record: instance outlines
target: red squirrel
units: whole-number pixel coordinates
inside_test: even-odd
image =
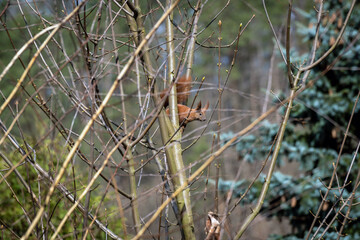
[[[191,85],[191,77],[187,78],[186,76],[182,76],[178,81],[176,84],[177,96],[177,103],[179,120],[179,124],[183,124],[183,126],[186,126],[186,124],[195,120],[204,121],[206,120],[206,116],[205,112],[208,108],[209,106],[209,102],[207,102],[206,106],[203,108],[201,108],[201,100],[198,104],[196,108],[192,109],[189,107],[185,105],[190,93]],[[168,91],[168,89],[164,89],[160,95],[162,99],[165,96]],[[168,106],[168,97],[167,97],[164,104],[164,108]],[[169,108],[166,108],[166,112],[169,117]]]

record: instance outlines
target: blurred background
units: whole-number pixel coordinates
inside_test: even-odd
[[[0,79],[1,107],[0,182],[0,232],[3,239],[17,239],[26,232],[75,141],[106,95],[109,89],[136,49],[136,41],[127,17],[131,15],[125,1],[87,1],[71,20],[63,24],[42,50],[13,97],[9,97],[34,55],[53,30],[48,30],[31,43],[26,43],[44,29],[60,22],[83,1],[28,1],[2,0],[0,4],[0,69],[5,75]],[[360,108],[357,102],[360,86],[360,46],[359,41],[360,7],[357,3],[336,48],[298,84],[299,94],[294,103],[275,171],[263,207],[241,239],[279,239],[293,240],[319,237],[323,233],[325,239],[360,239],[360,230],[356,220],[360,216],[359,193],[359,156],[357,151],[360,134]],[[262,1],[210,1],[202,1],[192,68],[193,86],[188,103],[189,107],[198,92],[195,102],[210,103],[206,122],[195,121],[188,124],[181,139],[186,175],[193,173],[207,158],[258,117],[288,97],[291,89],[288,79],[287,68],[280,51],[285,54],[289,1],[266,1],[266,8],[280,45],[280,50],[268,22]],[[104,170],[81,203],[82,208],[73,212],[59,234],[60,239],[74,238],[104,239],[109,236],[99,222],[91,221],[95,218],[121,238],[135,236],[132,205],[130,199],[131,183],[135,178],[140,217],[143,225],[167,197],[156,160],[166,162],[157,120],[146,135],[131,150],[134,162],[125,161],[124,154],[127,150],[122,145],[114,152]],[[285,111],[285,103],[245,135],[241,137],[219,157],[189,186],[195,226],[196,239],[205,239],[205,222],[209,211],[215,212],[222,221],[221,239],[232,239],[258,200],[271,158],[271,150]],[[142,59],[137,58],[127,75],[121,81],[101,116],[95,121],[66,170],[60,188],[56,189],[42,219],[31,234],[34,239],[47,238],[53,233],[66,213],[100,167],[109,151],[116,145],[107,124],[111,125],[121,138],[133,130],[133,137],[137,138],[148,125],[156,107],[152,100],[147,77],[148,69],[142,65]],[[310,62],[313,51],[317,59],[333,46],[342,30],[352,2],[347,0],[311,1],[293,1],[290,17],[290,53],[293,73]],[[188,57],[187,49],[197,1],[180,1],[173,13],[175,57],[178,77],[185,74]],[[168,73],[166,29],[164,22],[151,38],[149,44],[149,53],[156,79],[156,86],[161,90],[168,87]],[[181,239],[179,228],[170,206],[145,234],[144,239]],[[129,1],[139,6],[145,34],[149,32],[168,6],[166,1]],[[7,71],[6,66],[25,44],[27,48]],[[240,23],[242,32],[237,44]]]

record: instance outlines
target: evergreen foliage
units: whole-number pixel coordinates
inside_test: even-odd
[[[298,162],[300,177],[291,176],[278,172],[274,173],[266,202],[263,206],[262,213],[269,217],[288,218],[292,226],[291,234],[284,236],[273,235],[269,239],[276,240],[287,240],[304,239],[316,213],[333,171],[333,165],[336,161],[359,89],[360,83],[360,76],[357,71],[360,64],[360,43],[356,39],[360,22],[360,4],[357,4],[345,33],[338,47],[319,65],[312,72],[308,80],[315,80],[314,85],[304,91],[296,100],[291,116],[291,123],[288,124],[278,161],[281,165],[286,160]],[[342,203],[338,200],[341,190],[337,187],[345,185],[344,181],[353,157],[360,135],[360,106],[357,105],[337,170],[337,176],[329,195],[328,200],[323,206],[319,221],[322,221],[332,206],[336,203],[335,212],[341,207]],[[235,146],[240,158],[248,162],[263,161],[268,153],[279,128],[278,124],[271,123],[265,121],[259,129],[258,134],[242,137]],[[320,43],[316,52],[317,57],[322,56],[331,46],[338,35],[350,6],[350,1],[343,1],[334,0],[325,2],[324,7],[326,14],[323,18],[320,27]],[[360,214],[360,207],[356,205],[351,208],[350,219],[343,232],[346,236],[341,239],[359,239],[360,225],[355,222]],[[303,37],[304,41],[311,43],[315,35],[316,21],[316,10],[309,13],[298,12],[308,19],[310,24],[306,26],[299,26],[298,31]],[[239,198],[245,191],[250,183],[242,180],[236,183],[232,181],[220,181],[219,189],[225,193],[234,184],[234,196]],[[358,155],[343,192],[342,198],[347,199],[353,189],[359,166]],[[255,202],[261,190],[264,176],[260,176],[243,201],[243,204]],[[339,230],[345,214],[348,208],[346,206],[326,235],[326,239],[337,239]],[[233,136],[232,132],[221,135],[224,143]],[[324,70],[335,63],[334,67],[323,75]],[[329,218],[334,217],[334,211]]]

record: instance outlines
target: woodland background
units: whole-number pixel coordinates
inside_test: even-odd
[[[7,239],[163,239],[266,239],[279,240],[316,239],[360,239],[359,168],[360,107],[358,103],[360,87],[360,4],[350,0],[306,1],[193,1],[112,1],[28,1],[2,0],[0,4],[0,94],[0,192],[0,239]],[[210,102],[206,122],[193,121],[181,132],[175,117],[166,118],[158,92],[185,74],[192,76],[193,86],[188,105]],[[177,199],[161,207],[163,202]],[[156,24],[163,15],[162,24]]]

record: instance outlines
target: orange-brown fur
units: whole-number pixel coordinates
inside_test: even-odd
[[[191,78],[187,78],[186,76],[182,76],[178,81],[176,84],[177,98],[177,103],[179,120],[179,124],[181,124],[185,127],[187,123],[197,120],[200,121],[204,121],[206,120],[206,116],[205,112],[208,108],[209,106],[209,102],[207,102],[206,106],[203,108],[201,108],[201,100],[199,103],[196,108],[192,109],[189,107],[185,105],[190,94],[191,84]],[[169,105],[168,98],[169,97],[165,95],[169,92],[169,89],[165,89],[160,93],[161,98],[165,97],[166,96],[166,99],[164,105],[165,108]],[[168,109],[167,107],[166,112],[169,117],[169,108]]]
[[[185,76],[180,77],[180,78],[176,84],[177,99],[177,103],[183,105],[187,103],[187,100],[189,96],[191,88],[191,77],[188,78]],[[169,89],[167,88],[160,93],[160,97],[163,98],[169,91]],[[168,96],[167,95],[164,105],[165,109],[169,104],[168,100]]]
[[[181,104],[177,104],[178,108],[179,124],[183,124],[183,126],[186,126],[186,124],[195,120],[201,121],[205,121],[206,119],[206,115],[205,111],[207,110],[209,106],[209,102],[207,102],[206,106],[203,108],[201,108],[201,100],[198,105],[195,109],[192,109],[186,106]],[[167,107],[166,112],[169,117],[169,108],[168,109]]]

